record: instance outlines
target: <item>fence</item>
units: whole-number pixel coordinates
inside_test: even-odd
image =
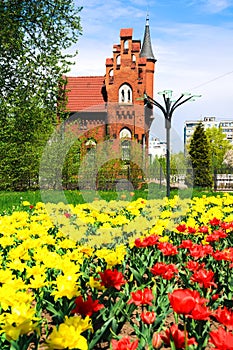
[[[233,190],[233,173],[231,174],[218,174],[218,173],[214,175],[214,183],[215,189],[220,190],[224,190],[228,191],[229,190]]]
[[[222,168],[216,169],[213,173],[213,187],[215,190],[224,191],[233,191],[233,168],[228,168],[224,167]],[[186,184],[186,174],[188,173],[192,173],[192,169],[188,169],[182,170],[177,171],[177,169],[171,169],[171,175],[170,179],[171,187],[178,187],[183,188]],[[165,173],[161,171],[157,171],[152,178],[151,176],[149,182],[151,182],[158,183],[162,185],[166,185],[166,175]]]

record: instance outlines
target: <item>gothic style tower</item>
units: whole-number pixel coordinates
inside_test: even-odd
[[[94,160],[101,160],[104,164],[111,160],[120,160],[120,170],[126,171],[125,175],[119,174],[114,176],[119,178],[123,176],[135,180],[135,184],[144,177],[143,173],[146,168],[150,127],[153,120],[153,110],[144,107],[144,92],[153,98],[154,71],[156,60],[153,53],[150,36],[149,21],[147,16],[142,46],[140,40],[133,40],[133,28],[120,29],[120,43],[113,45],[113,53],[112,58],[106,58],[106,76],[89,76],[67,77],[64,89],[67,100],[67,107],[70,117],[66,124],[66,129],[70,128],[82,142],[80,158],[86,162],[88,158],[83,155],[91,155],[90,162],[84,167],[87,174],[79,175],[79,181],[82,177],[85,184],[93,177],[95,182],[95,173],[91,176],[91,169],[97,166]],[[118,166],[116,161],[116,167],[113,166],[113,175]],[[108,173],[105,174],[108,179]]]
[[[71,116],[79,117],[78,130],[82,137],[87,139],[94,138],[96,145],[106,139],[111,139],[117,141],[122,144],[123,139],[134,140],[145,147],[148,146],[149,133],[149,129],[153,120],[153,112],[144,107],[144,102],[143,97],[145,92],[153,98],[154,71],[156,60],[153,53],[150,36],[149,21],[147,16],[146,21],[143,43],[139,40],[133,40],[133,28],[120,29],[120,43],[113,45],[113,58],[106,58],[106,72],[105,76],[89,76],[67,77],[67,81],[65,87],[67,99],[67,111],[69,111]]]
[[[149,18],[147,15],[145,30],[143,43],[142,48],[140,53],[140,57],[144,57],[147,59],[146,70],[146,75],[145,92],[150,96],[153,98],[153,92],[154,76],[154,72],[155,64],[156,60],[153,53],[151,42],[149,24]]]
[[[148,145],[149,128],[153,120],[152,111],[146,112],[143,107],[144,105],[143,96],[145,92],[153,98],[154,70],[156,60],[153,53],[150,36],[149,21],[147,16],[143,43],[141,48],[141,40],[133,40],[132,36],[134,32],[132,28],[120,30],[120,43],[113,46],[113,58],[106,58],[106,70],[105,85],[108,105],[107,122],[108,125],[107,132],[110,138],[120,139],[123,138],[133,139],[144,145]]]

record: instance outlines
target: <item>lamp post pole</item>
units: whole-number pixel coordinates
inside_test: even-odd
[[[157,93],[163,96],[164,104],[164,106],[159,103],[145,93],[144,96],[145,105],[148,106],[154,105],[159,108],[162,112],[164,116],[165,120],[166,138],[166,185],[167,187],[166,192],[168,198],[170,195],[170,142],[170,138],[171,122],[173,113],[175,109],[186,102],[190,100],[194,100],[195,97],[201,97],[201,95],[193,95],[190,93],[182,93],[178,99],[174,100],[170,99],[172,98],[172,90],[164,90],[164,91]]]

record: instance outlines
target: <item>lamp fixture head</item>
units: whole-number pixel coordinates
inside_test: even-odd
[[[172,95],[173,91],[171,90],[165,90],[158,92],[159,95],[163,95],[168,98],[170,98]]]
[[[182,96],[191,96],[191,93],[189,92],[184,92],[183,91]]]

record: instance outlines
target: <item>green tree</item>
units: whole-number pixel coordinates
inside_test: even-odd
[[[181,150],[179,153],[175,153],[171,154],[171,162],[170,160],[171,166],[171,174],[175,175],[178,174],[184,174],[186,170],[186,162],[184,154]]]
[[[74,6],[74,0],[26,0],[2,0],[0,6],[1,25],[0,44],[0,56],[1,60],[0,71],[0,93],[1,99],[5,99],[12,104],[16,97],[24,97],[39,95],[42,97],[43,105],[48,105],[52,108],[56,107],[57,97],[58,82],[62,75],[68,71],[70,66],[70,59],[72,55],[68,54],[66,50],[77,41],[81,30],[79,13],[81,9]]]
[[[193,187],[208,187],[212,186],[213,180],[212,178],[211,161],[210,145],[207,137],[205,132],[203,124],[200,122],[195,129],[193,136],[192,136],[189,148],[189,155],[191,163],[193,170]],[[187,178],[188,182],[191,180]]]
[[[228,167],[231,168],[233,168],[233,148],[232,148],[228,150],[224,156],[223,164]]]
[[[212,157],[211,156],[212,164],[212,169],[216,169],[216,170],[220,169],[223,163],[225,154],[232,148],[231,142],[226,139],[226,135],[223,132],[221,128],[211,127],[213,128],[208,128],[205,132],[210,146],[210,150]]]
[[[163,179],[165,175],[164,175],[166,172],[166,159],[165,157],[161,157],[155,156],[152,163],[149,166],[149,176],[152,180],[154,178],[158,179],[162,178]]]
[[[75,7],[74,0],[40,0],[36,1],[32,0],[3,0],[0,4],[0,13],[1,19],[0,30],[0,111],[1,115],[0,124],[0,178],[1,188],[21,189],[26,188],[38,182],[39,162],[45,145],[57,122],[58,114],[61,119],[65,119],[64,107],[60,88],[63,84],[63,77],[69,70],[72,56],[66,52],[77,41],[81,31],[79,12],[81,8]]]

